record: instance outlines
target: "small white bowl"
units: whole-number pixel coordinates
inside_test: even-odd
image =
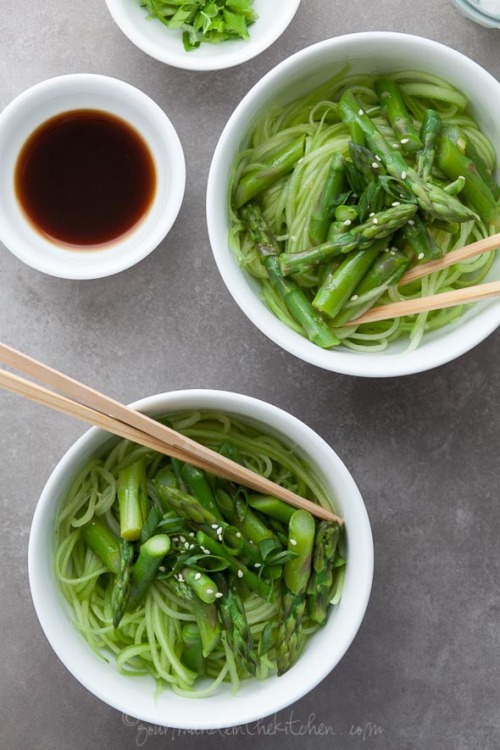
[[[108,8],[115,22],[126,36],[140,49],[152,57],[171,66],[188,70],[209,71],[228,68],[242,63],[261,53],[279,38],[291,22],[300,4],[300,0],[280,0],[278,8],[275,3],[268,0],[255,0],[254,5],[258,18],[249,28],[250,40],[229,40],[218,44],[202,43],[199,48],[188,52],[184,49],[182,41],[182,30],[170,30],[157,19],[148,18],[146,9],[139,4],[139,0],[106,0]]]
[[[270,311],[261,298],[257,281],[240,268],[228,244],[228,218],[227,203],[229,178],[235,157],[245,144],[256,118],[268,107],[293,100],[329,79],[348,62],[352,73],[376,73],[409,70],[429,72],[441,77],[457,87],[469,98],[471,111],[483,131],[500,150],[500,83],[476,63],[455,50],[433,41],[411,35],[389,32],[364,32],[339,37],[321,42],[296,53],[271,70],[247,94],[230,117],[217,145],[210,169],[207,191],[207,217],[210,240],[215,259],[226,286],[241,309],[260,330],[283,349],[305,361],[331,371],[358,376],[375,377],[397,376],[424,371],[453,360],[478,344],[500,325],[500,300],[476,304],[455,323],[424,335],[423,340],[415,351],[405,352],[409,341],[401,340],[391,343],[385,351],[368,353],[354,352],[342,347],[325,351],[289,328]],[[500,279],[500,256],[488,273],[488,280]]]
[[[182,729],[214,729],[252,722],[280,710],[301,698],[327,676],[346,652],[361,624],[370,595],[373,571],[373,544],[369,520],[360,494],[353,479],[339,457],[325,441],[303,423],[283,410],[262,401],[235,393],[211,390],[185,390],[149,397],[138,402],[133,406],[150,415],[162,415],[188,409],[210,409],[237,416],[277,437],[295,449],[314,466],[326,489],[330,491],[338,511],[344,519],[347,539],[347,564],[343,592],[339,603],[330,613],[327,623],[311,637],[297,663],[281,677],[272,677],[262,681],[251,679],[243,680],[236,696],[232,695],[230,685],[222,685],[213,696],[203,699],[192,699],[176,695],[167,689],[156,698],[153,678],[122,676],[112,661],[108,663],[96,656],[72,623],[72,616],[58,586],[54,573],[54,528],[56,515],[62,500],[83,463],[98,452],[109,439],[108,434],[94,427],[75,443],[54,469],[42,493],[35,512],[30,535],[28,560],[31,591],[35,608],[42,627],[53,649],[68,670],[94,695],[125,714],[150,723]]]
[[[144,93],[127,83],[107,76],[88,74],[71,74],[45,80],[22,93],[8,105],[0,115],[0,240],[11,252],[28,265],[49,275],[71,279],[92,279],[112,275],[133,265],[153,251],[167,235],[179,212],[185,189],[185,161],[181,143],[170,120],[160,107]],[[14,181],[15,166],[22,147],[34,130],[47,120],[63,112],[81,109],[102,110],[124,120],[138,132],[149,148],[156,170],[156,189],[151,204],[139,223],[128,232],[113,242],[94,249],[74,249],[59,244],[43,236],[27,219],[16,196]]]

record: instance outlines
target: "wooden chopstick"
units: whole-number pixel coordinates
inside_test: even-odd
[[[352,326],[400,317],[462,304],[472,303],[484,299],[500,295],[500,281],[487,283],[416,299],[385,304],[371,309],[358,317],[345,322],[342,326]],[[500,232],[465,246],[452,251],[441,258],[414,266],[402,276],[398,286],[402,286],[416,279],[421,278],[431,273],[444,269],[462,261],[476,256],[480,254],[500,248]]]
[[[352,326],[400,317],[462,304],[467,304],[491,297],[500,295],[500,281],[495,281],[462,289],[454,290],[420,298],[390,303],[373,308],[357,318],[342,324],[346,326]]]
[[[446,268],[462,261],[476,256],[486,252],[500,248],[500,232],[470,244],[458,249],[451,251],[441,258],[416,265],[407,271],[402,277],[398,285],[402,286],[414,280],[429,274]]]
[[[306,509],[316,517],[342,524],[343,520],[330,511],[292,492],[143,414],[138,412],[4,344],[0,344],[0,362],[34,378],[62,392],[58,393],[0,368],[0,387],[78,419],[172,457],[178,458],[202,469],[239,483],[261,493],[272,495],[298,508]]]

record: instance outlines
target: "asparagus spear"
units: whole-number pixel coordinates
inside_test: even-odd
[[[101,560],[111,573],[118,575],[121,563],[120,541],[100,518],[95,517],[83,527],[81,532],[83,538],[86,543]]]
[[[286,562],[284,568],[284,575],[283,610],[277,636],[276,653],[278,675],[281,675],[289,669],[298,657],[304,639],[301,630],[301,626],[306,607],[306,591],[311,572],[312,554],[315,532],[315,520],[309,512],[302,510],[297,510],[292,515],[289,525],[289,549],[297,553],[296,557]]]
[[[413,221],[407,224],[402,231],[403,235],[412,249],[417,263],[424,262],[444,256],[444,249],[438,245],[434,238],[420,218],[416,216]]]
[[[339,343],[339,339],[332,332],[326,323],[314,309],[304,292],[293,282],[284,278],[278,262],[279,248],[276,241],[265,222],[257,205],[253,203],[243,209],[242,216],[255,241],[256,247],[267,271],[270,283],[283,301],[293,319],[302,326],[308,338],[314,343],[323,348],[331,348]]]
[[[349,141],[349,149],[352,161],[356,169],[367,178],[368,182],[371,182],[379,178],[377,177],[385,174],[385,169],[381,162],[376,157],[374,153],[364,146]]]
[[[375,89],[382,105],[382,112],[390,123],[394,131],[396,137],[401,145],[403,151],[408,152],[414,152],[418,150],[422,144],[411,117],[406,107],[399,87],[395,81],[385,77],[380,77],[375,82]]]
[[[334,237],[330,242],[295,253],[282,253],[279,260],[281,270],[284,275],[303,272],[313,266],[355,249],[361,244],[375,239],[384,238],[405,225],[416,214],[417,206],[413,204],[402,204],[384,210],[367,219],[367,221],[354,227],[350,232]]]
[[[119,626],[121,620],[126,610],[130,595],[132,571],[134,551],[132,544],[122,539],[120,542],[120,567],[115,579],[112,592],[111,602],[113,625],[115,629]]]
[[[284,567],[284,581],[288,589],[294,594],[298,595],[305,592],[311,571],[311,556],[314,542],[315,528],[315,522],[313,516],[307,511],[300,509],[293,513],[289,523],[289,538],[288,549],[296,553],[297,556],[292,559],[287,561]]]
[[[300,137],[272,151],[263,158],[262,162],[257,169],[250,171],[243,175],[234,192],[233,201],[236,208],[240,208],[272,185],[276,181],[290,172],[298,161],[304,154],[305,136]]]
[[[453,141],[447,128],[444,128],[440,138],[437,153],[437,162],[440,169],[451,179],[456,179],[460,176],[465,177],[465,185],[463,189],[463,193],[468,202],[474,207],[482,219],[487,223],[500,226],[500,208],[491,190],[481,177],[477,168],[473,161],[461,151]]]
[[[145,464],[142,459],[130,465],[119,473],[117,494],[119,503],[120,525],[121,537],[127,541],[134,541],[139,539],[142,526],[146,517],[148,504],[147,497],[147,481]]]
[[[191,568],[186,567],[182,571],[182,575],[185,581],[199,599],[207,604],[215,603],[218,593],[218,589],[214,581],[204,572]]]
[[[422,146],[416,154],[416,167],[418,175],[425,181],[429,181],[434,161],[437,141],[441,128],[441,119],[438,113],[434,110],[428,109],[425,114],[421,125],[420,134],[420,138],[422,142]]]
[[[333,582],[333,568],[340,531],[339,525],[321,521],[317,528],[313,552],[312,571],[308,586],[308,610],[310,618],[321,625],[325,622],[327,615],[327,610]]]
[[[496,181],[491,172],[475,147],[472,141],[462,129],[457,126],[452,126],[448,125],[446,128],[446,135],[458,148],[464,155],[471,159],[484,182],[485,182],[497,201],[500,197],[500,186]]]
[[[332,326],[342,327],[346,322],[356,318],[372,307],[389,286],[397,284],[409,265],[410,261],[407,255],[399,250],[392,250],[388,252],[382,252],[375,261],[373,265],[355,289],[355,293],[351,298],[354,302],[344,306],[341,311],[332,321]],[[379,290],[378,294],[367,301],[356,305],[353,298],[361,297],[375,289]]]
[[[202,653],[205,658],[208,657],[220,640],[221,630],[217,607],[215,604],[206,604],[199,599],[184,582],[172,577],[169,581],[169,586],[177,596],[191,607],[198,627],[202,645]]]
[[[356,288],[364,276],[369,270],[387,243],[386,238],[374,242],[368,250],[357,250],[348,255],[341,265],[330,274],[318,290],[312,304],[324,314],[334,319],[342,309],[345,304],[355,292]]]
[[[312,245],[320,244],[325,241],[332,218],[332,211],[336,204],[336,201],[342,193],[345,177],[345,170],[344,159],[340,153],[335,152],[332,157],[325,183],[316,208],[310,219],[309,230],[309,235]]]
[[[256,510],[269,516],[272,518],[285,524],[289,523],[291,517],[295,511],[293,507],[275,497],[262,495],[250,495],[248,499],[249,505]]]
[[[182,466],[181,473],[190,491],[194,497],[217,518],[222,519],[222,516],[216,502],[212,491],[206,476],[205,472],[187,463]]]
[[[141,545],[137,559],[133,567],[131,584],[127,607],[130,612],[137,608],[144,598],[150,586],[156,577],[163,559],[167,554],[170,548],[170,537],[164,534],[158,534],[151,537]]]
[[[432,215],[449,220],[464,221],[475,218],[475,214],[454,197],[449,195],[440,187],[424,181],[413,168],[408,165],[401,154],[394,150],[360,106],[354,95],[347,90],[342,96],[339,103],[339,114],[344,122],[348,125],[353,121],[359,124],[365,135],[368,145],[384,165],[389,174],[399,179],[409,187],[415,195],[421,208]]]
[[[244,607],[240,598],[225,576],[219,573],[215,577],[221,596],[218,601],[218,610],[223,625],[225,629],[228,645],[238,658],[238,662],[248,674],[255,675],[257,670],[258,662],[252,635],[248,623]]]
[[[200,632],[198,627],[195,623],[189,622],[183,625],[181,633],[183,642],[182,661],[188,668],[199,676],[203,676],[205,672],[205,659],[203,655],[203,647]]]

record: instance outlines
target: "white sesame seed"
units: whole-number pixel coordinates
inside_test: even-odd
[[[423,252],[419,253],[417,257],[418,257],[418,260],[422,260],[425,257]]]
[[[174,542],[178,542],[179,540],[179,538],[177,537],[173,537],[172,540]]]
[[[160,572],[165,572],[166,569],[165,566],[160,566],[159,569]]]
[[[352,221],[349,219],[348,219],[343,222],[344,227],[345,226],[348,226],[352,224]]]
[[[214,593],[214,589],[210,588],[207,588],[206,590],[206,594],[210,595]]]
[[[394,250],[390,250],[389,253],[390,251],[390,255],[394,256],[396,255],[396,251]]]
[[[180,536],[179,538],[182,543],[184,543],[186,540],[184,536]]]
[[[393,148],[399,148],[400,144],[398,143],[394,143],[392,144]]]
[[[295,539],[291,538],[290,538],[289,542],[292,546],[296,546],[297,545],[297,541]]]
[[[254,566],[256,568],[260,568],[261,566],[261,564],[259,563],[255,563]]]
[[[178,581],[180,582],[184,582],[184,578],[181,573],[180,575],[179,573],[178,577]]]
[[[351,297],[351,301],[355,301],[360,297],[356,294],[355,294]]]
[[[184,541],[184,545],[185,549],[189,549],[190,543],[186,541],[185,543]]]
[[[369,215],[369,217],[371,217],[375,216],[375,213],[373,212],[372,211]]]
[[[193,543],[192,542],[189,546],[190,551],[191,550],[195,548],[195,544]]]
[[[364,114],[364,110],[363,109],[359,109],[358,114],[358,115],[362,116]]]
[[[406,171],[402,171],[401,175],[401,179],[406,179],[407,175]]]
[[[395,201],[391,203],[391,206],[395,207],[401,205],[399,201]]]
[[[379,162],[381,162],[381,157],[379,155],[375,155],[375,159]]]
[[[411,226],[413,226],[415,224],[414,220],[410,219],[407,223]]]
[[[217,533],[218,535],[222,535],[223,531],[223,529],[220,525],[217,529]]]
[[[208,549],[205,547],[201,547],[201,549],[204,553],[208,555],[211,554],[209,549]]]
[[[217,523],[213,523],[212,525],[211,523],[211,527],[212,529],[216,529],[218,528],[218,524]]]
[[[374,217],[373,220],[373,224],[378,224],[379,222],[377,217]]]
[[[191,537],[195,537],[195,533],[193,532],[189,532],[189,536]]]
[[[400,138],[400,143],[403,144],[403,145],[408,143],[409,141],[409,139],[407,138],[402,138],[401,140]]]
[[[372,162],[371,166],[373,167],[371,168],[378,169],[379,167],[379,166],[378,162],[374,161],[376,162]]]
[[[199,572],[197,572],[194,577],[195,580],[199,580],[201,577],[201,573]]]
[[[242,578],[243,576],[243,572],[242,570],[238,570],[237,573],[238,578]]]
[[[237,531],[239,532],[236,532],[235,536],[238,538],[241,538],[242,535],[241,532]]]
[[[218,593],[215,593],[215,598],[220,598],[224,595],[220,592],[216,592]]]

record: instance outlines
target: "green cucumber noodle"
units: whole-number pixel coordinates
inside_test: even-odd
[[[197,682],[197,675],[185,666],[181,659],[181,626],[195,619],[188,603],[179,598],[170,583],[169,571],[164,569],[153,582],[142,604],[134,611],[125,613],[118,629],[113,629],[111,597],[114,577],[82,539],[82,527],[95,517],[100,517],[119,538],[120,532],[118,514],[117,485],[119,472],[142,458],[147,462],[147,472],[150,480],[167,459],[163,456],[126,440],[121,440],[82,466],[62,503],[56,521],[55,575],[62,592],[70,607],[74,624],[96,654],[108,661],[114,661],[123,675],[151,675],[157,683],[157,694],[167,686],[178,694],[189,697],[205,697],[215,692],[221,683],[230,682],[234,693],[245,676],[223,634],[218,645],[206,660],[206,679]],[[237,447],[246,465],[274,481],[331,510],[332,502],[320,481],[306,461],[297,455],[295,449],[237,419],[213,411],[189,411],[169,416],[169,424],[176,430],[214,449],[218,449],[227,440]],[[256,645],[266,625],[277,625],[278,609],[276,601],[266,601],[253,592],[243,601],[247,618]],[[263,679],[277,672],[273,650],[259,657],[257,677]],[[344,575],[342,561],[336,569],[331,601],[336,604],[340,599]],[[303,633],[308,637],[320,626],[306,617],[303,624]],[[154,489],[150,486],[148,490],[154,503]]]
[[[230,246],[241,268],[259,281],[261,297],[270,310],[286,325],[301,335],[305,335],[304,330],[290,315],[279,295],[271,285],[262,261],[231,202],[231,195],[242,176],[257,169],[268,153],[296,140],[301,134],[306,137],[304,156],[291,171],[258,196],[264,216],[285,253],[293,253],[310,247],[309,223],[324,185],[333,152],[349,157],[350,132],[337,115],[336,102],[345,89],[350,89],[382,134],[391,142],[395,139],[393,130],[382,114],[374,86],[375,77],[368,75],[347,75],[347,68],[311,92],[288,104],[270,107],[260,115],[232,168],[229,190]],[[439,77],[421,72],[404,71],[386,76],[397,82],[403,92],[406,104],[418,128],[427,109],[432,108],[439,113],[444,125],[457,125],[463,130],[489,169],[495,171],[496,151],[467,110],[468,102],[464,95]],[[383,351],[393,341],[406,336],[409,351],[417,347],[426,331],[433,331],[456,321],[464,312],[467,306],[458,306],[375,323],[334,329],[344,347],[359,351]],[[377,297],[380,304],[430,295],[480,283],[488,273],[496,254],[491,252],[434,273],[404,286],[404,297],[399,286],[390,287],[381,297],[377,288],[356,301],[356,305]],[[494,233],[496,229],[478,220],[463,222],[454,233],[433,226],[429,229],[439,245],[447,252]],[[305,292],[313,296],[323,270],[319,268],[297,275],[292,277]]]

